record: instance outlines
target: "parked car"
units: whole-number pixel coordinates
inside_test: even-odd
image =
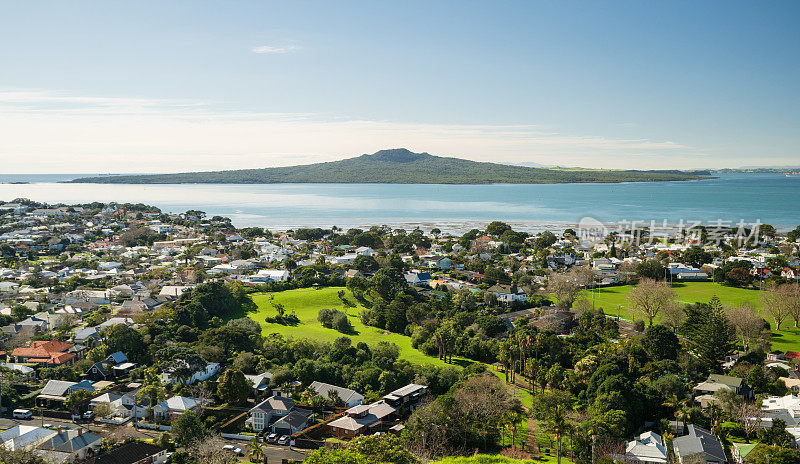
[[[267,436],[267,441],[271,443],[275,443],[277,441],[278,437],[278,436],[276,433],[272,433]]]
[[[33,416],[31,411],[27,409],[15,409],[13,412],[13,417],[16,419],[29,419]]]
[[[244,453],[241,448],[239,448],[233,445],[223,445],[223,450],[227,451],[237,456],[244,456]]]
[[[278,440],[277,444],[281,445],[285,445],[288,444],[290,437],[287,435],[282,435]]]

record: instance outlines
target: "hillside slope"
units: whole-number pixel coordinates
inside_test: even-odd
[[[172,174],[110,176],[82,178],[71,181],[79,183],[122,183],[126,184],[187,183],[375,183],[428,184],[551,183],[592,182],[606,183],[625,182],[698,180],[708,172],[612,170],[565,170],[506,165],[435,156],[425,153],[414,153],[406,149],[392,149],[338,161],[286,167],[222,171],[177,173]]]

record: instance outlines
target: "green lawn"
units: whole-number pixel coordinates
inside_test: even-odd
[[[337,309],[346,312],[356,333],[345,335],[352,339],[354,345],[359,342],[364,342],[370,345],[383,341],[394,343],[400,348],[400,357],[415,364],[433,364],[439,366],[449,366],[462,367],[472,361],[453,358],[455,364],[448,364],[441,360],[426,355],[412,347],[410,337],[363,325],[358,316],[364,308],[353,296],[351,292],[343,287],[328,287],[316,289],[310,288],[298,289],[274,293],[256,294],[251,297],[258,307],[258,311],[246,315],[262,325],[264,334],[276,333],[297,338],[309,338],[322,341],[332,341],[344,335],[336,330],[325,328],[317,320],[318,311],[323,308]],[[266,317],[275,317],[277,314],[271,303],[280,303],[286,308],[286,314],[294,313],[301,322],[294,326],[266,322]],[[358,306],[347,308],[339,298],[337,293],[344,289],[346,293],[345,298]]]
[[[673,287],[677,294],[680,302],[684,303],[707,302],[715,295],[726,305],[735,305],[745,302],[750,302],[760,313],[761,305],[758,290],[729,287],[711,282],[687,282],[685,283],[673,283]],[[632,286],[618,286],[614,287],[598,288],[594,293],[594,303],[596,308],[601,308],[609,315],[618,315],[618,309],[621,318],[631,320],[632,316],[627,296]],[[782,324],[782,329],[773,335],[773,348],[784,351],[791,350],[800,350],[800,329],[791,328],[792,321],[787,321]],[[592,291],[585,291],[580,295],[588,301],[592,303]],[[761,315],[772,324],[775,324],[768,315]]]

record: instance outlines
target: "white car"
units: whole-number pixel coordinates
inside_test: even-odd
[[[29,419],[32,417],[32,413],[30,410],[26,409],[15,409],[13,412],[13,417],[16,419]]]
[[[288,435],[284,435],[279,438],[277,443],[280,445],[284,445],[288,444],[290,438]]]
[[[279,436],[275,433],[272,433],[267,436],[267,441],[270,443],[274,443],[277,441],[278,437]]]
[[[242,456],[244,455],[243,451],[239,448],[235,446],[231,445],[224,445],[222,449],[238,456]]]

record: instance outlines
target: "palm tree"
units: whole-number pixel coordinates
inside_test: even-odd
[[[248,457],[250,458],[250,462],[266,462],[266,456],[265,452],[264,447],[261,442],[258,441],[257,437],[253,437],[250,442],[249,445]]]
[[[547,422],[547,430],[555,436],[556,440],[556,450],[557,464],[560,464],[561,452],[561,443],[563,436],[571,433],[574,428],[570,422],[565,409],[564,405],[558,405],[553,411],[552,415]]]

